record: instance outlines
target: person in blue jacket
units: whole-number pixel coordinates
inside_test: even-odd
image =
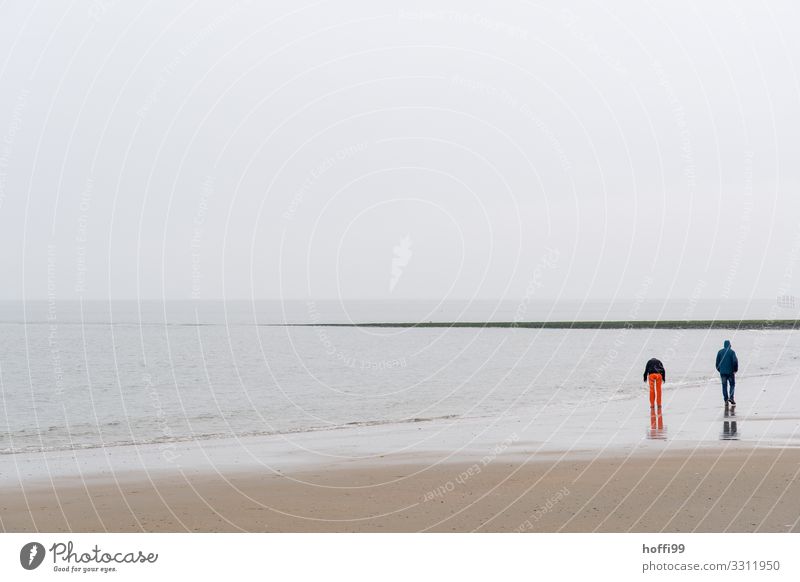
[[[718,353],[716,359],[716,369],[720,374],[722,385],[723,398],[726,406],[730,405],[735,406],[734,394],[735,386],[735,375],[738,370],[738,359],[736,353],[731,347],[731,342],[725,339],[723,348]]]

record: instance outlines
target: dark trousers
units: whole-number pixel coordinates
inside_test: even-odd
[[[722,391],[724,400],[734,399],[735,381],[735,374],[720,374],[722,385]]]

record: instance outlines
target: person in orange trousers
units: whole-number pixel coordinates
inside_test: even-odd
[[[650,395],[650,408],[655,408],[656,402],[659,409],[662,407],[662,385],[666,380],[666,374],[665,369],[661,361],[655,358],[651,358],[647,363],[643,376],[643,381],[649,383]]]

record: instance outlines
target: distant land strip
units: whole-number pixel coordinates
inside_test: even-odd
[[[800,320],[781,320],[750,319],[746,320],[657,320],[625,321],[574,321],[520,322],[377,322],[351,323],[309,323],[285,324],[294,327],[362,327],[385,328],[520,328],[543,329],[699,329],[766,330],[788,330],[800,328]]]

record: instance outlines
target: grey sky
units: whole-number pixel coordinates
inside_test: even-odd
[[[4,277],[1,298],[243,298],[348,298],[499,297],[632,298],[646,288],[649,297],[771,297],[800,290],[792,271],[800,254],[800,41],[796,32],[800,9],[790,2],[616,3],[612,11],[595,3],[461,2],[387,2],[151,3],[102,1],[66,3],[10,1],[0,7],[0,264]]]

